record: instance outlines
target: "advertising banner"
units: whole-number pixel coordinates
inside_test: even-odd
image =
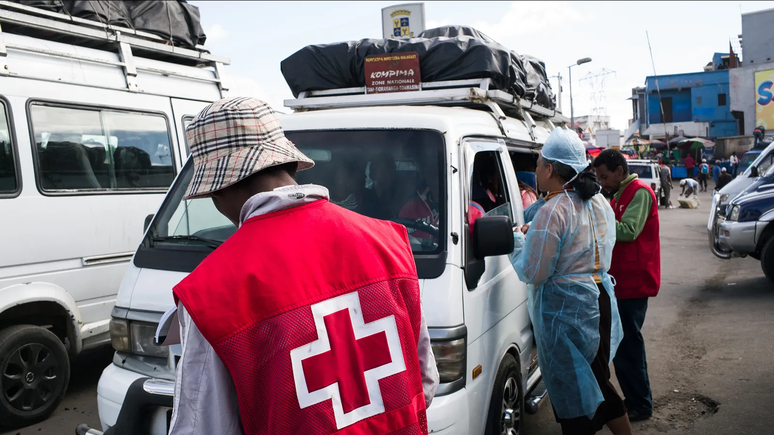
[[[774,98],[774,70],[759,71],[755,73],[756,103],[756,126],[762,126],[767,130],[774,129]]]

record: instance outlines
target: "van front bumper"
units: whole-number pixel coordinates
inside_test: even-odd
[[[99,415],[102,428],[106,435],[144,434],[153,435],[166,435],[172,408],[174,389],[174,383],[167,380],[149,378],[141,374],[127,370],[112,364],[103,371],[98,385],[97,398]]]
[[[174,383],[170,381],[150,378],[138,373],[127,370],[112,364],[104,370],[99,382],[97,402],[101,426],[106,435],[119,435],[140,433],[152,435],[166,435],[168,422],[174,391]],[[436,397],[427,411],[428,424],[430,432],[447,435],[464,435],[469,433],[469,410],[467,389],[463,389],[452,394]],[[138,428],[137,424],[144,423],[144,428]]]

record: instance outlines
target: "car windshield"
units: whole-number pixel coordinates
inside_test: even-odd
[[[761,156],[760,159],[755,162],[755,165],[758,171],[758,175],[761,177],[768,175],[774,165],[774,152],[770,152]],[[747,155],[743,156],[747,158]],[[750,165],[750,163],[747,164]]]
[[[760,153],[746,153],[740,160],[739,166],[743,168],[745,168],[751,165],[760,155]]]
[[[438,132],[414,130],[337,130],[333,131],[289,131],[285,134],[303,152],[316,162],[312,169],[297,173],[298,184],[316,184],[328,187],[332,203],[370,217],[397,222],[407,227],[412,250],[416,254],[435,254],[443,250],[444,218],[445,209],[443,167],[443,136]],[[235,226],[217,211],[211,199],[182,200],[183,194],[192,176],[192,162],[188,161],[167,197],[143,244],[148,248],[171,247],[178,250],[185,246],[191,249],[214,249],[236,231]]]
[[[653,178],[653,172],[651,166],[647,165],[641,165],[629,164],[629,170],[630,174],[637,174],[640,179],[648,179]]]

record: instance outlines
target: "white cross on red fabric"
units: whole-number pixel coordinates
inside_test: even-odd
[[[330,399],[333,407],[337,428],[342,428],[385,411],[378,380],[405,371],[405,362],[394,315],[365,324],[358,293],[353,292],[311,306],[318,337],[316,341],[292,350],[290,354],[299,404],[302,409]]]

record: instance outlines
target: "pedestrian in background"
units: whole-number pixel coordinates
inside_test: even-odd
[[[730,161],[732,172],[732,176],[735,178],[737,175],[738,168],[739,162],[736,151],[733,151],[729,159]]]
[[[716,191],[719,191],[718,192],[729,183],[732,181],[733,177],[728,173],[726,168],[722,168],[721,171],[721,175],[719,176],[718,183],[716,186]]]
[[[695,166],[695,162],[691,155],[689,153],[688,156],[685,158],[684,163],[686,169],[687,175],[685,175],[689,178],[694,178],[695,176],[694,168]]]
[[[706,192],[708,188],[708,180],[710,169],[706,159],[702,159],[702,162],[699,167],[699,171],[698,180],[702,191]]]
[[[662,162],[660,168],[660,174],[661,188],[664,195],[663,201],[663,205],[667,210],[672,208],[670,197],[673,186],[671,172],[671,164]]]
[[[721,162],[720,160],[716,160],[714,165],[712,169],[713,179],[716,186],[716,191],[719,178],[720,172],[721,174],[721,169],[720,164],[721,166]]]
[[[645,320],[649,298],[657,295],[660,287],[661,273],[660,242],[658,208],[654,192],[647,184],[638,179],[637,174],[629,175],[627,162],[619,152],[611,149],[603,151],[593,162],[603,188],[615,192],[615,198],[611,201],[616,221],[616,241],[610,271],[616,282],[615,289],[624,336],[613,361],[621,389],[624,395],[630,421],[649,419],[653,413],[652,397],[647,366],[646,351],[641,330]]]
[[[583,144],[571,131],[556,128],[543,145],[536,169],[539,190],[548,192],[545,202],[539,209],[531,224],[520,227],[514,234],[514,250],[511,261],[521,280],[533,285],[529,295],[528,305],[534,329],[540,365],[556,418],[564,435],[593,435],[606,424],[614,435],[631,434],[631,427],[623,401],[610,381],[610,358],[615,352],[622,333],[612,281],[608,273],[616,232],[613,212],[603,197],[598,194],[600,187],[585,158]]]

